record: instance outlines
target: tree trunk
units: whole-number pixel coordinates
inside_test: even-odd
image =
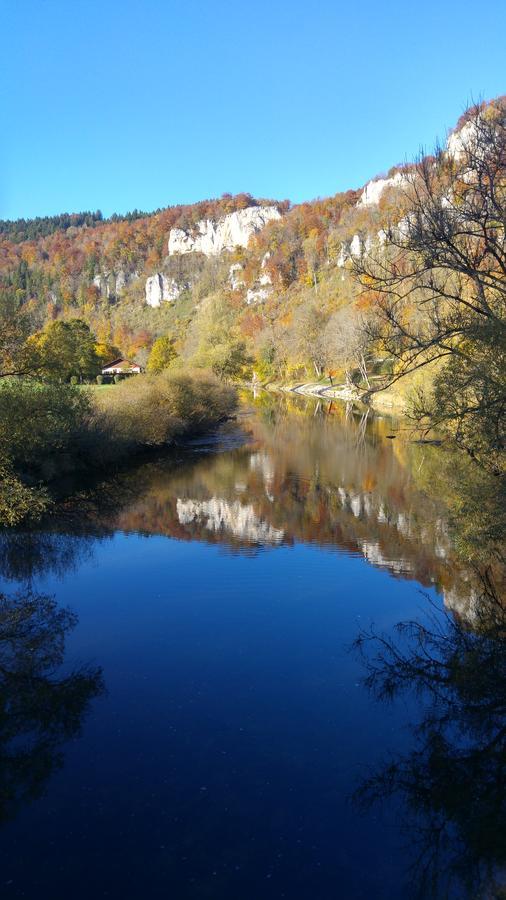
[[[361,354],[360,357],[360,367],[361,373],[368,388],[370,389],[370,384],[367,373],[367,369],[365,361],[363,354]]]

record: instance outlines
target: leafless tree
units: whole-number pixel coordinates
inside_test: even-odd
[[[327,363],[330,367],[336,364],[344,369],[347,384],[351,383],[353,369],[358,368],[362,377],[368,388],[370,387],[366,361],[369,351],[369,338],[365,321],[352,306],[348,306],[339,310],[331,316],[326,326],[323,338]]]
[[[354,261],[354,272],[369,295],[377,313],[369,338],[395,360],[394,370],[377,389],[429,364],[440,360],[433,399],[420,398],[417,413],[432,425],[448,424],[462,444],[473,454],[471,434],[487,430],[489,448],[500,451],[504,446],[504,417],[506,391],[506,97],[488,106],[480,104],[470,112],[464,129],[454,139],[451,150],[438,148],[434,157],[422,157],[407,176],[401,221],[393,221],[370,251]]]

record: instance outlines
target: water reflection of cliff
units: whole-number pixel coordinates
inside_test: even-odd
[[[289,405],[277,399],[269,402],[243,421],[250,434],[246,444],[224,453],[198,455],[193,461],[176,467],[162,463],[147,466],[135,475],[142,483],[142,489],[110,523],[125,531],[167,535],[183,540],[200,540],[224,545],[230,552],[252,552],[300,542],[313,543],[363,557],[374,565],[388,570],[392,575],[415,578],[425,586],[437,585],[464,616],[473,602],[472,576],[455,555],[449,533],[444,502],[437,496],[431,496],[423,480],[428,470],[430,449],[414,445],[398,433],[395,440],[389,439],[392,423],[378,419],[369,423],[338,406],[331,415],[300,404]]]
[[[506,527],[504,519],[506,505],[496,482],[491,486],[461,457],[456,460],[438,448],[415,444],[389,420],[370,420],[341,406],[320,408],[312,402],[267,396],[208,445],[194,446],[194,453],[182,452],[180,458],[150,462],[104,484],[88,496],[66,506],[50,531],[18,535],[11,532],[0,535],[0,574],[9,579],[28,579],[47,570],[60,575],[93,553],[94,542],[112,537],[115,530],[221,544],[228,552],[252,554],[298,543],[314,544],[361,557],[396,576],[414,578],[427,588],[434,585],[444,593],[446,605],[467,621],[473,621],[480,601],[474,562],[482,569],[495,565],[500,580],[505,569],[496,546]]]

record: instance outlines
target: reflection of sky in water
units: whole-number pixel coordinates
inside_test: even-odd
[[[417,700],[380,707],[361,686],[362,666],[347,650],[361,626],[372,622],[390,632],[399,620],[415,616],[427,603],[421,585],[438,604],[434,581],[461,597],[462,573],[453,569],[443,510],[419,489],[405,448],[382,439],[381,424],[370,426],[357,443],[351,424],[299,415],[278,419],[268,411],[240,422],[249,435],[247,445],[229,436],[214,443],[219,453],[196,452],[180,466],[154,462],[125,477],[111,512],[94,506],[73,531],[2,539],[0,557],[6,590],[29,577],[35,590],[50,593],[77,613],[80,622],[67,637],[65,666],[101,665],[108,696],[93,701],[80,738],[66,743],[64,766],[48,782],[42,798],[24,806],[2,834],[5,897],[108,897],[241,898],[369,897],[397,900],[408,896],[402,867],[411,857],[394,800],[379,814],[361,815],[349,804],[350,789],[392,748],[402,753],[412,744],[406,725],[418,711]]]

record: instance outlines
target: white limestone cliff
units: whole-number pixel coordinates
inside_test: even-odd
[[[343,267],[346,262],[355,258],[360,258],[364,253],[369,251],[373,245],[373,240],[369,234],[364,238],[356,233],[349,242],[342,244],[336,262],[337,267]],[[381,243],[381,231],[378,235],[378,239]]]
[[[267,262],[271,254],[268,252],[264,254],[261,263],[261,271],[252,288],[248,289],[246,296],[246,301],[248,305],[266,301],[272,292],[272,279],[266,268]]]
[[[397,188],[407,186],[410,181],[410,173],[399,171],[390,177],[373,179],[366,184],[357,202],[357,207],[367,207],[377,205],[385,191],[390,188]],[[462,159],[467,149],[472,149],[477,137],[477,126],[475,121],[471,120],[464,124],[461,128],[450,133],[446,143],[446,152],[457,160]]]
[[[458,161],[463,157],[468,149],[473,149],[477,139],[477,124],[473,119],[466,123],[458,131],[454,131],[448,136],[446,148],[448,154]]]
[[[378,204],[385,190],[389,188],[397,188],[409,183],[409,178],[404,172],[396,172],[392,177],[386,178],[379,178],[371,181],[366,184],[357,203],[357,207],[366,207]]]
[[[93,281],[94,286],[97,288],[101,295],[107,297],[116,296],[122,292],[126,286],[139,277],[139,273],[136,271],[130,272],[120,269],[115,272],[113,271],[103,270],[94,276]]]
[[[229,214],[217,220],[200,220],[193,230],[184,230],[176,228],[171,229],[169,236],[168,249],[169,255],[199,252],[209,256],[217,255],[225,250],[232,251],[236,246],[247,247],[251,237],[258,232],[270,221],[280,219],[281,215],[275,206],[252,206]]]
[[[243,271],[243,267],[241,263],[238,262],[231,265],[229,271],[229,282],[232,290],[237,291],[244,287],[245,283],[241,275]]]
[[[255,287],[248,289],[246,295],[246,303],[250,305],[263,302],[270,296],[271,292],[271,288],[267,287],[255,286]]]
[[[162,302],[174,302],[179,296],[181,291],[175,279],[169,278],[161,273],[155,273],[154,275],[147,278],[145,288],[145,296],[147,305],[155,308],[160,306]]]

